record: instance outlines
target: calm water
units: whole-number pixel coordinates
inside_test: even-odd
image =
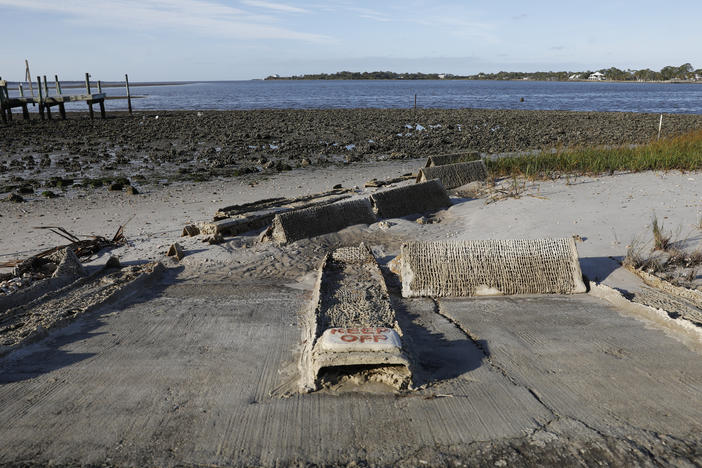
[[[611,83],[587,82],[478,81],[243,81],[209,82],[171,86],[130,87],[132,94],[146,97],[132,101],[136,110],[196,110],[348,108],[408,108],[414,106],[414,95],[417,94],[417,106],[425,108],[461,108],[610,111],[702,114],[702,84]],[[107,110],[126,109],[126,100],[107,101]],[[125,95],[125,88],[104,88],[107,95]],[[74,103],[67,107],[72,110],[85,110],[86,105]],[[67,93],[78,93],[78,90],[66,90]]]

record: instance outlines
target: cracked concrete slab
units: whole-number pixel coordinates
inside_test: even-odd
[[[489,343],[489,362],[510,377],[514,382],[527,388],[556,416],[571,418],[594,430],[613,435],[642,431],[660,433],[685,438],[702,430],[702,361],[700,355],[658,330],[618,311],[607,303],[588,295],[569,297],[547,297],[478,299],[470,301],[440,299],[439,310],[474,338]]]
[[[393,298],[404,337],[417,352],[413,370],[417,390],[395,393],[366,391],[322,392],[278,398],[275,391],[295,377],[296,361],[300,348],[300,313],[309,301],[307,290],[286,287],[272,280],[247,280],[212,274],[180,279],[170,270],[155,288],[121,305],[111,305],[82,318],[64,330],[0,362],[0,441],[0,465],[16,465],[30,459],[34,464],[195,465],[271,466],[304,463],[335,465],[358,463],[407,466],[510,463],[515,465],[611,462],[645,465],[660,461],[693,463],[699,456],[700,391],[702,376],[698,357],[673,340],[589,296],[506,298],[455,301]]]

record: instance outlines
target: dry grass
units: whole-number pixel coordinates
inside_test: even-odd
[[[654,214],[652,222],[652,229],[654,244],[654,250],[658,250],[667,251],[671,244],[671,235],[668,233],[664,233],[663,228],[663,224],[659,224],[657,217]]]
[[[554,153],[548,152],[516,157],[508,157],[484,161],[493,177],[504,177],[521,176],[531,179],[555,178],[565,175],[594,175],[626,171],[637,172],[649,170],[673,170],[690,171],[702,169],[702,130],[670,138],[665,138],[638,146],[621,146],[612,148],[590,147],[570,149],[560,149]]]
[[[648,244],[637,239],[633,240],[628,248],[623,264],[628,267],[645,271],[650,274],[654,274],[679,286],[686,287],[694,287],[692,283],[696,280],[698,271],[702,268],[702,250],[698,249],[691,252],[687,252],[678,247],[683,242],[675,242],[672,235],[664,231],[663,225],[658,223],[655,214],[652,221],[653,249],[646,248]]]

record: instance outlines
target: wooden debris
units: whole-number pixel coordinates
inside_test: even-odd
[[[398,177],[384,180],[373,179],[365,183],[365,188],[374,187],[381,187],[387,185],[398,183],[407,180],[415,179],[417,175],[409,174]]]
[[[116,247],[125,243],[127,238],[124,235],[124,224],[119,228],[111,240],[101,236],[90,236],[86,239],[81,239],[63,228],[54,226],[43,226],[33,228],[35,229],[46,229],[70,242],[69,244],[57,246],[39,253],[23,260],[16,259],[0,263],[0,267],[10,268],[14,267],[13,276],[20,276],[26,272],[34,272],[39,270],[48,263],[52,263],[51,255],[63,249],[70,248],[78,258],[90,257],[105,248],[112,247]]]
[[[294,198],[270,198],[244,204],[227,206],[218,210],[214,219],[216,221],[223,219],[229,218],[247,213],[302,203],[323,198],[353,192],[349,189],[336,188],[330,191]]]

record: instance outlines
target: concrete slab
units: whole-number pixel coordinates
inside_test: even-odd
[[[532,389],[542,402],[556,414],[578,420],[589,426],[615,433],[625,432],[632,427],[669,434],[684,438],[702,430],[702,361],[699,354],[669,336],[665,329],[620,313],[608,303],[587,294],[569,297],[557,296],[524,298],[519,300],[504,298],[465,300],[440,299],[439,306],[441,313],[454,321],[471,336],[489,344],[489,360],[519,384]]]
[[[393,299],[404,338],[417,353],[412,366],[418,390],[401,393],[376,393],[362,390],[276,396],[297,374],[297,356],[301,348],[299,314],[308,304],[308,291],[288,288],[272,280],[241,280],[222,272],[178,277],[169,272],[159,284],[126,303],[106,307],[84,317],[67,329],[0,361],[0,465],[56,464],[281,466],[300,464],[341,465],[352,464],[415,466],[503,465],[626,464],[691,464],[700,459],[702,408],[702,362],[698,355],[654,327],[617,312],[612,306],[588,295],[458,300]]]

